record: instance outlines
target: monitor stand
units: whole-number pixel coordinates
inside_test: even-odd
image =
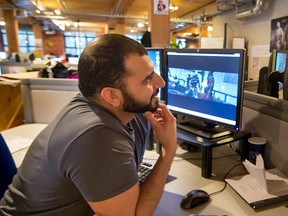
[[[178,128],[192,133],[196,135],[210,139],[214,139],[229,135],[232,133],[232,130],[228,130],[228,129],[216,124],[211,124],[188,118],[190,119],[181,120],[177,125]]]

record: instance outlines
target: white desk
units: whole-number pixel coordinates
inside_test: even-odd
[[[195,214],[203,216],[221,216],[225,215],[230,216],[252,216],[256,215],[267,216],[275,215],[280,216],[288,215],[288,204],[286,208],[283,202],[281,205],[268,207],[255,211],[228,185],[224,191],[217,195],[211,196],[210,201],[190,210],[184,210],[180,208],[180,202],[185,194],[194,189],[201,189],[211,193],[221,190],[223,188],[224,184],[222,180],[226,173],[235,165],[240,163],[240,155],[237,155],[228,145],[216,148],[213,152],[213,162],[212,177],[208,179],[201,177],[201,152],[190,153],[178,148],[177,153],[171,168],[169,175],[168,182],[165,187],[165,190],[154,216],[186,216]],[[232,170],[227,177],[242,175],[247,173],[243,166],[241,165]],[[146,151],[145,154],[144,160],[148,162],[154,163],[158,155],[153,151]],[[189,160],[182,159],[187,157]]]
[[[229,146],[222,146],[213,150],[213,164],[212,177],[208,179],[201,177],[201,152],[191,153],[185,151],[180,148],[178,150],[170,171],[168,181],[166,184],[164,193],[154,216],[184,216],[193,215],[193,213],[200,215],[212,215],[216,216],[220,215],[237,216],[251,216],[255,215],[268,216],[274,215],[281,216],[288,215],[288,209],[284,204],[271,206],[260,210],[254,211],[233,189],[228,186],[223,192],[215,196],[211,196],[210,201],[195,208],[188,210],[184,210],[180,208],[180,202],[183,196],[188,192],[194,189],[202,189],[210,193],[217,191],[223,188],[224,184],[221,180],[227,172],[235,165],[240,163],[240,155],[235,154]],[[44,124],[26,124],[1,132],[5,139],[12,139],[18,136],[34,139],[41,130],[47,126]],[[146,151],[143,160],[154,164],[158,156],[155,150],[151,151]],[[27,150],[27,148],[13,154],[13,157],[18,167],[20,165]],[[238,166],[227,176],[240,175],[246,173],[242,166]]]
[[[9,140],[11,140],[19,137],[26,138],[33,140],[47,125],[48,124],[38,124],[34,123],[36,124],[26,124],[15,127],[1,132],[1,133],[8,145],[9,145]],[[14,160],[17,167],[19,167],[20,166],[25,155],[27,151],[28,147],[26,148],[25,148],[12,154]]]

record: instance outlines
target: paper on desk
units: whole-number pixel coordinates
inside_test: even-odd
[[[255,165],[246,159],[243,163],[246,169],[250,174],[264,190],[268,192],[268,188],[267,185],[265,172],[264,161],[260,153],[256,157],[256,165]]]
[[[275,202],[275,200],[281,199],[288,196],[287,177],[281,173],[277,168],[266,170],[267,186],[268,184],[269,193],[249,174],[242,176],[233,177],[225,180],[242,198],[254,208],[261,202],[267,203],[264,205],[269,205],[270,202]],[[274,190],[278,192],[270,192],[270,188]]]
[[[288,195],[288,181],[287,177],[276,168],[267,170],[265,170],[264,163],[263,159],[261,155],[257,155],[256,160],[256,165],[247,160],[244,161],[243,164],[249,173],[248,175],[233,177],[225,181],[233,188],[237,191],[240,196],[246,200],[249,204],[257,202],[266,200],[265,203],[268,200],[276,199],[279,197]]]
[[[6,142],[9,149],[11,153],[14,153],[25,148],[28,148],[31,144],[33,140],[34,139],[25,138],[21,137],[17,137],[12,139],[7,139]]]

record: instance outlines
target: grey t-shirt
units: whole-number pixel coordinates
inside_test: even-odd
[[[94,214],[87,202],[101,201],[117,195],[127,190],[138,182],[137,168],[142,159],[150,129],[148,122],[142,115],[136,115],[128,125],[123,125],[118,118],[105,108],[94,103],[79,94],[73,99],[43,131],[36,137],[28,151],[18,172],[0,204],[0,213],[4,215],[89,215]]]

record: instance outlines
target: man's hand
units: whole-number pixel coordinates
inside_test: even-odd
[[[155,135],[160,143],[161,143],[163,148],[168,152],[175,152],[176,150],[177,137],[176,130],[176,119],[169,110],[166,105],[162,104],[159,104],[159,106],[156,112],[152,113],[151,112],[147,112],[146,111],[145,116],[150,123],[153,128]]]

